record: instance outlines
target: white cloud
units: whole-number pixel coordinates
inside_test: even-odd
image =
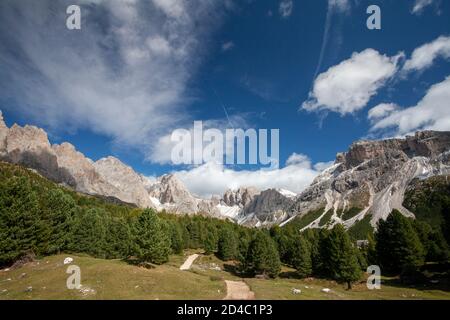
[[[162,55],[166,56],[170,54],[172,50],[172,49],[168,41],[164,38],[160,36],[154,36],[156,37],[149,38],[147,39],[147,43],[149,48],[154,54],[158,55]]]
[[[203,132],[209,129],[217,129],[225,136],[226,129],[234,129],[241,128],[245,131],[250,125],[243,116],[234,115],[226,119],[210,120],[202,121]],[[151,160],[156,163],[163,164],[171,164],[172,162],[171,155],[173,147],[178,143],[170,141],[172,133],[169,133],[158,138],[154,145],[151,155]],[[176,129],[181,129],[186,130],[190,135],[192,139],[193,135],[193,123],[191,123],[186,126],[181,126]],[[201,152],[203,145],[195,145],[191,142],[191,156],[197,152]],[[225,155],[229,152],[231,152],[231,144],[229,145],[225,144],[226,147],[230,147],[230,150],[224,150]],[[204,145],[205,146],[210,142],[205,142]]]
[[[382,103],[369,110],[368,115],[368,119],[372,121],[375,121],[384,118],[398,109],[398,105],[391,103]]]
[[[313,180],[319,172],[311,166],[311,161],[305,156],[299,155],[295,155],[298,161],[277,170],[237,171],[226,168],[223,165],[211,162],[189,170],[179,171],[174,174],[184,183],[191,192],[205,198],[209,198],[212,195],[222,194],[229,189],[236,189],[240,187],[255,187],[261,190],[272,188],[283,188],[298,193],[304,190]]]
[[[415,0],[415,2],[412,9],[412,13],[415,14],[421,14],[424,9],[425,8],[430,5],[435,1],[433,0]]]
[[[446,131],[450,130],[450,110],[449,106],[450,96],[450,75],[442,82],[431,86],[426,94],[420,102],[415,106],[400,110],[394,111],[375,122],[370,131],[385,130],[394,130],[396,135],[402,135],[411,133],[417,130],[431,130]]]
[[[325,171],[324,170],[329,168],[334,165],[335,161],[331,161],[327,162],[321,162],[317,163],[312,167],[319,172]]]
[[[152,149],[156,141],[174,128],[191,121],[185,105],[193,98],[186,94],[186,87],[205,53],[204,43],[221,22],[223,1],[145,0],[81,0],[82,30],[72,31],[66,29],[65,2],[47,0],[35,1],[15,1],[5,0],[0,3],[0,100],[9,102],[3,106],[53,131],[74,131],[78,129],[88,129],[111,138],[118,144],[139,148],[152,158]]]
[[[330,68],[315,79],[313,88],[309,95],[309,99],[303,103],[302,108],[308,111],[316,111],[324,109],[339,113],[343,115],[359,110],[365,107],[369,101],[386,82],[389,79],[396,73],[399,59],[403,56],[402,54],[392,57],[388,57],[373,49],[367,49],[359,53],[354,53],[350,59],[344,61],[337,65]]]
[[[306,155],[302,154],[293,153],[293,154],[289,156],[286,162],[287,167],[288,166],[293,165],[303,164],[307,164],[307,166],[310,166],[311,164],[309,159]]]
[[[279,9],[279,13],[283,18],[287,18],[292,15],[294,5],[292,0],[283,0],[280,2]]]
[[[437,58],[442,57],[446,59],[450,58],[450,36],[441,36],[433,41],[429,43],[425,44],[420,47],[415,49],[410,59],[407,60],[403,68],[404,71],[420,71],[431,67],[433,63]]]
[[[229,41],[222,44],[222,50],[223,52],[228,51],[234,48],[235,44],[231,41]]]

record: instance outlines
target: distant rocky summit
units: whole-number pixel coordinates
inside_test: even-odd
[[[183,183],[173,174],[164,175],[154,181],[137,173],[130,167],[113,157],[104,158],[95,162],[78,152],[73,145],[66,143],[51,145],[45,131],[33,126],[19,126],[15,124],[10,128],[7,127],[0,112],[0,160],[23,165],[58,183],[68,186],[79,192],[114,199],[144,208],[148,207],[177,214],[202,214],[232,220],[238,223],[250,226],[270,226],[276,224],[284,225],[297,217],[302,217],[312,212],[321,213],[303,228],[329,227],[337,223],[341,223],[348,228],[363,219],[370,218],[371,225],[375,227],[378,220],[386,218],[393,208],[408,216],[414,215],[403,206],[405,191],[415,178],[423,179],[435,176],[448,176],[450,172],[450,132],[423,131],[402,139],[392,139],[377,141],[361,141],[353,143],[347,152],[337,154],[335,164],[322,172],[307,189],[298,195],[288,190],[280,189],[258,190],[250,186],[226,191],[224,195],[206,199],[202,199],[190,193]],[[322,222],[326,216],[328,221]]]

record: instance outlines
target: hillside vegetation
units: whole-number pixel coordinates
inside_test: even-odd
[[[310,229],[300,232],[301,227],[323,214],[323,208],[295,220],[285,226],[268,229],[246,228],[230,222],[201,216],[173,215],[155,212],[150,209],[140,209],[124,204],[112,203],[103,199],[80,194],[51,182],[30,170],[19,166],[0,162],[0,266],[7,267],[32,259],[61,254],[84,254],[95,258],[108,259],[121,268],[139,266],[164,268],[168,266],[170,257],[186,250],[200,250],[209,255],[215,255],[224,261],[236,261],[232,272],[236,277],[247,278],[260,275],[266,278],[277,278],[286,266],[295,270],[293,276],[300,278],[317,277],[344,283],[350,288],[361,279],[368,265],[379,264],[384,274],[401,275],[402,281],[423,282],[429,278],[423,274],[430,262],[444,268],[443,278],[448,272],[449,248],[441,228],[432,228],[426,221],[409,219],[394,210],[387,220],[380,223],[374,236],[365,224],[349,233],[339,224],[330,229]],[[369,245],[359,248],[355,244],[354,234],[369,238]],[[434,214],[445,215],[449,203],[444,201]]]

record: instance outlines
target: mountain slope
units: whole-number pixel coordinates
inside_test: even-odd
[[[375,227],[379,219],[385,219],[392,209],[397,209],[407,216],[414,216],[411,212],[403,206],[405,192],[412,180],[416,178],[424,178],[439,175],[450,175],[450,132],[442,132],[424,131],[403,139],[394,139],[378,141],[363,141],[354,143],[347,153],[338,154],[334,165],[319,175],[307,189],[299,195],[295,203],[290,209],[290,217],[304,215],[319,208],[324,207],[324,214],[332,209],[331,224],[343,223],[347,228],[370,215],[370,224]],[[317,227],[317,222],[323,217],[321,216],[305,227]],[[349,210],[353,211],[353,215],[345,215]]]

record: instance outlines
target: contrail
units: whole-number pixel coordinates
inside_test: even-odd
[[[333,12],[333,5],[329,0],[328,5],[325,26],[322,43],[321,49],[317,66],[313,77],[313,81],[311,86],[311,90],[314,82],[322,66],[324,56],[328,41],[329,36],[329,32],[331,24]]]
[[[229,115],[227,111],[226,107],[218,95],[215,89],[213,87],[212,90],[213,91],[215,95],[222,107],[228,121],[228,122],[233,129],[234,127],[229,117]]]

